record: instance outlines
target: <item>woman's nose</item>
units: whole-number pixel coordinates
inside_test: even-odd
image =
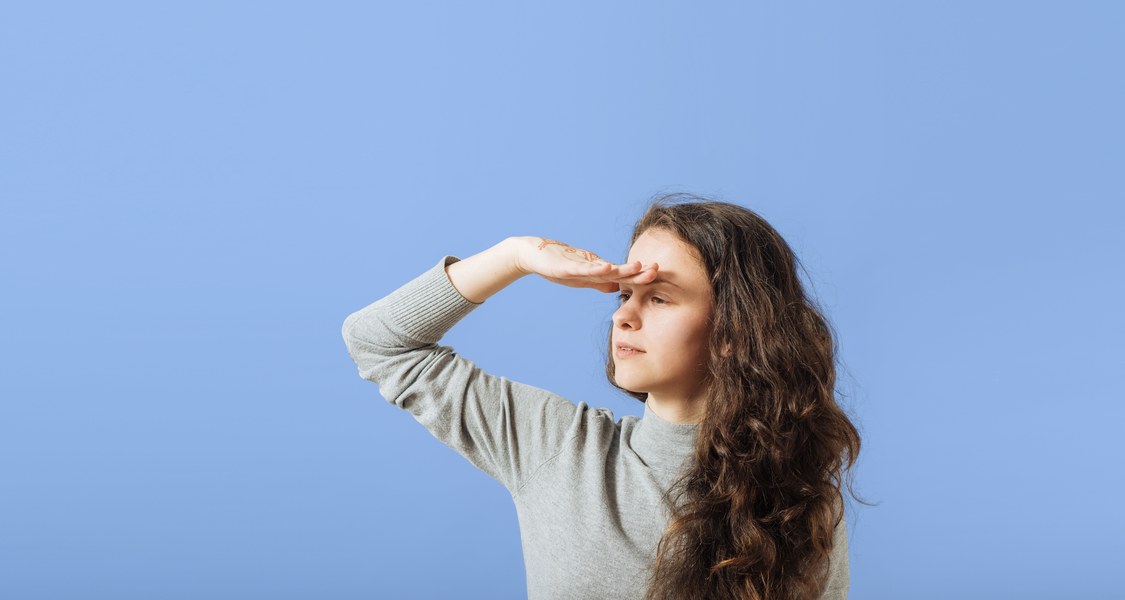
[[[627,325],[633,328],[636,328],[637,317],[635,313],[628,303],[628,301],[616,310],[612,317],[613,324],[618,327],[624,327]]]

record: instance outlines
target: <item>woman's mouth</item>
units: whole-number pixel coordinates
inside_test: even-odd
[[[615,356],[619,358],[623,358],[634,357],[645,352],[631,348],[622,346],[617,346],[615,349]]]

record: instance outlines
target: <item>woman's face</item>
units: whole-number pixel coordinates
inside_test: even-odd
[[[614,361],[614,378],[618,386],[633,392],[648,392],[650,399],[681,401],[698,397],[706,376],[709,353],[707,347],[708,325],[712,309],[712,293],[705,271],[695,257],[695,250],[664,229],[649,229],[640,235],[631,247],[627,262],[640,261],[645,265],[658,262],[657,278],[648,284],[620,283],[619,307],[613,315],[612,354]],[[644,351],[623,355],[618,346],[627,343]]]

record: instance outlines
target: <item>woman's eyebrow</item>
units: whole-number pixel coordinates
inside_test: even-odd
[[[670,280],[658,277],[651,283],[657,284],[661,283],[670,285],[682,290],[683,288],[674,282]]]
[[[649,283],[639,284],[627,284],[629,285],[646,286],[662,284],[666,284],[677,288],[684,291],[684,288],[674,282],[670,280],[658,277],[658,278]]]

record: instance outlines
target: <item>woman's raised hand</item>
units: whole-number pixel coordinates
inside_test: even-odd
[[[609,293],[619,291],[621,282],[650,283],[656,276],[659,264],[642,265],[640,261],[619,265],[608,262],[591,252],[573,247],[560,241],[536,236],[514,236],[519,241],[516,262],[517,267],[523,274],[537,274],[550,281],[572,287],[586,287]]]

